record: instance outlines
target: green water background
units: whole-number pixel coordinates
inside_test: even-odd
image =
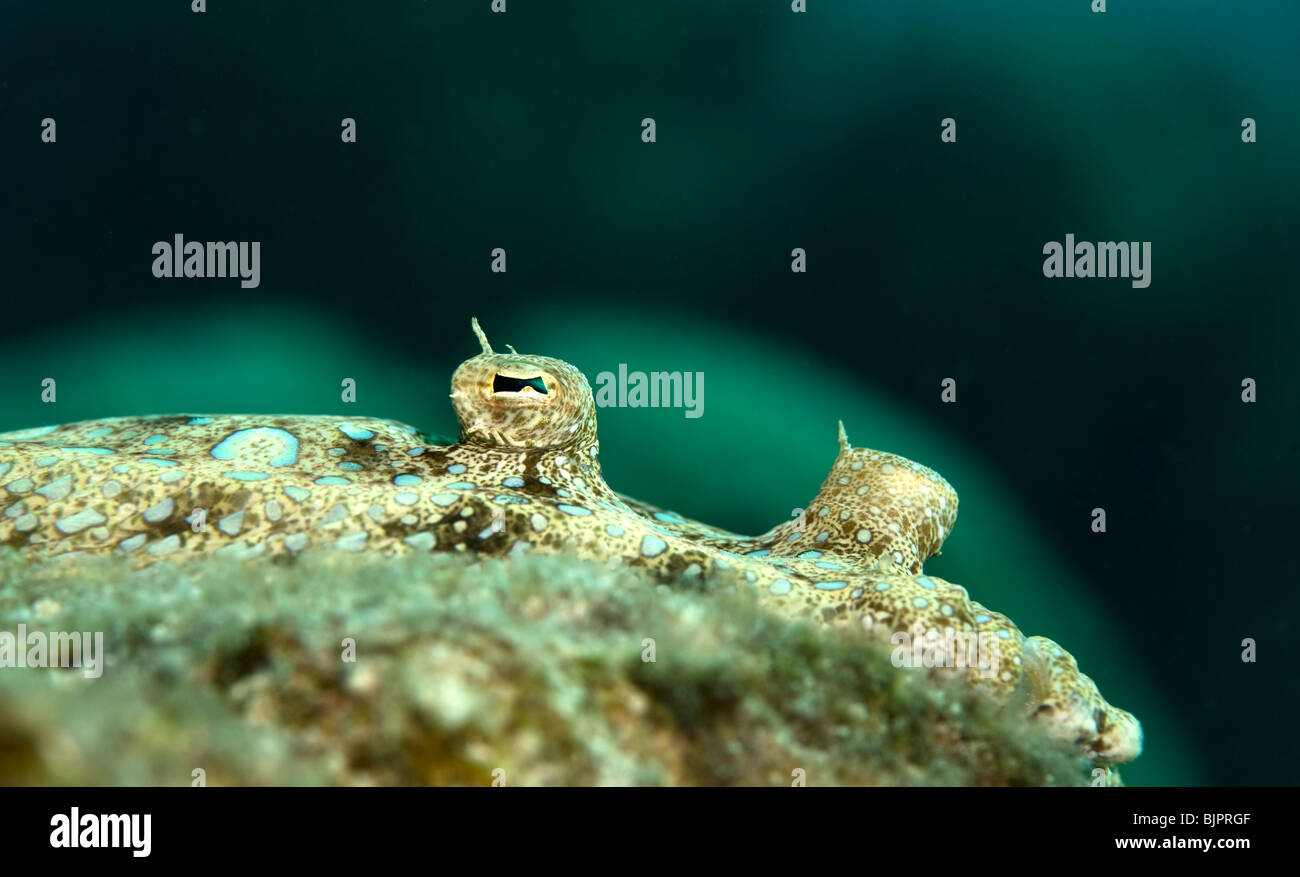
[[[482,3],[218,4],[208,13],[76,3],[6,8],[0,38],[0,154],[9,170],[4,201],[0,429],[142,412],[375,413],[454,433],[446,392],[451,369],[476,350],[466,324],[476,313],[497,345],[564,357],[582,368],[704,371],[706,415],[695,421],[672,409],[602,410],[602,454],[609,482],[627,493],[740,532],[763,531],[811,499],[835,453],[835,422],[843,418],[853,443],[898,452],[939,469],[961,493],[959,524],[932,570],[1072,652],[1111,702],[1136,712],[1147,730],[1147,753],[1124,773],[1130,783],[1296,784],[1300,775],[1295,746],[1293,534],[1300,459],[1296,356],[1300,16],[1294,3],[1114,3],[1098,16],[1083,2],[918,2],[887,7],[819,0],[801,17],[780,2],[514,3],[503,17]],[[261,240],[263,285],[246,291],[230,280],[154,280],[150,246],[179,232],[194,240]],[[1041,246],[1070,232],[1080,239],[1152,241],[1153,284],[1043,279]],[[58,119],[58,144],[39,143],[38,120]],[[338,401],[343,376],[359,381],[356,407]],[[358,143],[339,143],[341,117],[358,119]],[[1240,662],[1242,637],[1259,640],[1260,663]],[[958,379],[958,404],[939,403],[942,378]],[[794,246],[809,251],[807,275],[787,269]],[[507,248],[509,272],[489,273],[490,250]],[[939,142],[941,118],[958,119],[958,143]],[[40,403],[40,379],[58,379],[58,403]],[[1242,117],[1258,119],[1259,143],[1240,142]],[[1089,531],[1094,506],[1108,509],[1109,533]],[[1244,376],[1259,382],[1258,404],[1238,400]],[[658,143],[641,143],[640,119],[657,119]]]

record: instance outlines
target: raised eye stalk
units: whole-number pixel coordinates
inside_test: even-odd
[[[492,355],[494,352],[485,334],[481,328],[476,317],[472,317],[471,324],[473,330],[481,345],[483,354]]]

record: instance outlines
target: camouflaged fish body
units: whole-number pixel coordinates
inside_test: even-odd
[[[800,517],[757,537],[743,537],[622,497],[601,478],[593,396],[584,375],[565,362],[545,357],[495,353],[474,323],[484,352],[460,365],[452,379],[452,399],[461,427],[460,442],[441,444],[408,425],[385,419],[314,416],[219,415],[116,418],[0,434],[0,542],[35,560],[88,553],[118,553],[140,564],[218,556],[278,558],[317,548],[396,555],[420,551],[465,551],[498,557],[539,550],[637,566],[665,579],[730,571],[751,584],[772,610],[823,624],[858,627],[889,642],[901,632],[925,644],[925,666],[962,676],[1004,702],[1028,711],[1099,764],[1132,760],[1142,751],[1141,727],[1132,715],[1109,706],[1067,652],[1048,639],[1024,636],[1008,618],[971,600],[963,587],[923,573],[922,562],[937,552],[956,520],[957,494],[938,473],[899,456],[850,446],[841,425],[839,454],[822,488]],[[993,663],[973,661],[976,640],[992,647]]]

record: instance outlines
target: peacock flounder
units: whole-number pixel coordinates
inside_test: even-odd
[[[850,447],[841,424],[838,458],[804,515],[753,538],[725,532],[619,495],[601,477],[593,393],[581,372],[556,358],[495,352],[474,320],[482,353],[464,362],[453,375],[451,396],[461,430],[459,442],[443,444],[407,425],[387,419],[265,415],[161,416],[97,420],[0,434],[0,541],[35,561],[89,553],[117,553],[140,565],[217,556],[283,558],[318,548],[389,555],[438,550],[502,557],[533,550],[625,563],[667,580],[725,572],[749,583],[770,609],[820,624],[856,627],[893,644],[902,662],[949,669],[1013,708],[1024,709],[1098,765],[1130,761],[1142,752],[1141,724],[1130,714],[1110,706],[1071,656],[1048,638],[1024,636],[1008,618],[971,600],[963,587],[922,573],[922,563],[937,552],[956,520],[957,494],[938,473],[896,455]]]

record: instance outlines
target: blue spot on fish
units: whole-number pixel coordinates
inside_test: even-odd
[[[341,537],[334,542],[335,547],[341,550],[356,552],[363,550],[368,534],[364,532],[360,532]]]
[[[130,552],[142,546],[147,539],[147,534],[141,533],[119,541],[118,547],[124,552]]]
[[[228,436],[215,446],[210,452],[213,457],[220,460],[231,460],[248,452],[252,443],[259,439],[268,439],[279,442],[283,449],[267,462],[272,466],[285,466],[296,462],[298,450],[298,439],[290,433],[282,429],[265,427],[256,427],[237,431]]]
[[[641,549],[641,553],[647,557],[653,557],[657,556],[665,551],[667,547],[665,540],[651,534],[647,534],[642,540]]]

